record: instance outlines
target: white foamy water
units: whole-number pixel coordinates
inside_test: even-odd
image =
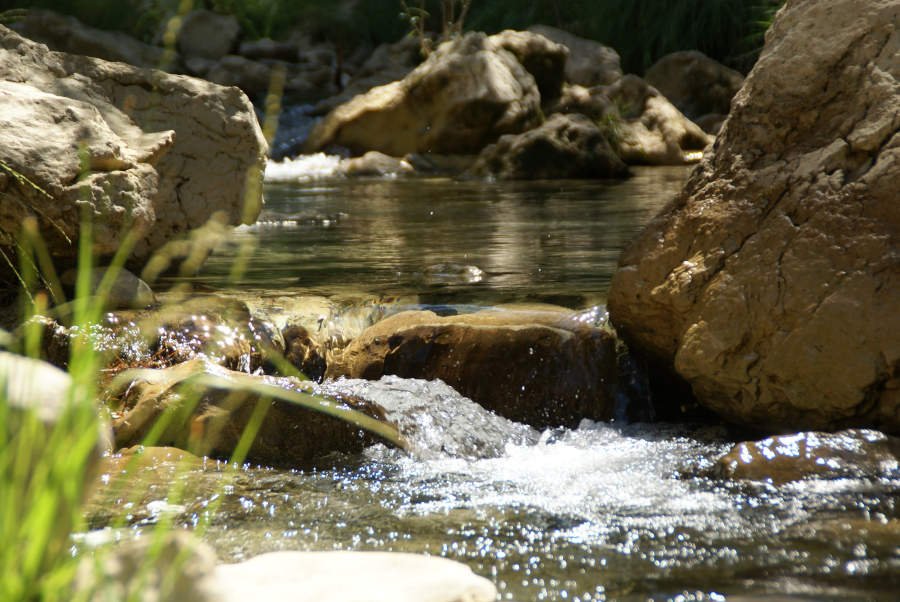
[[[338,172],[341,161],[341,157],[334,155],[328,155],[322,152],[309,155],[302,155],[292,159],[286,159],[282,161],[267,161],[264,178],[269,182],[301,182],[331,177],[335,176]]]

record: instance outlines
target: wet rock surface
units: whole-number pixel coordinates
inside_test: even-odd
[[[751,480],[766,480],[778,484],[810,478],[830,479],[851,477],[882,478],[900,478],[900,439],[876,431],[860,429],[852,429],[835,433],[807,432],[772,437],[758,441],[743,442],[735,445],[733,449],[717,460],[711,471],[715,476]]]
[[[555,114],[539,127],[518,135],[505,135],[496,143],[485,148],[472,168],[471,173],[484,176],[489,175],[504,179],[598,178],[625,177],[628,173],[628,169],[607,140],[606,136],[595,123],[585,116],[577,114]]]
[[[538,427],[578,424],[582,418],[607,419],[612,416],[616,363],[615,339],[607,332],[578,322],[570,313],[552,311],[484,311],[473,314],[442,317],[426,310],[396,314],[377,323],[365,331],[329,363],[326,376],[377,379],[388,373],[407,378],[440,379],[467,397],[506,418]]]
[[[165,425],[155,444],[188,450],[193,453],[227,459],[233,454],[247,429],[259,419],[259,428],[247,451],[247,460],[266,465],[294,468],[305,467],[324,461],[325,456],[336,452],[355,453],[376,440],[348,422],[278,398],[270,398],[250,387],[259,384],[307,394],[310,388],[295,379],[255,376],[229,371],[201,357],[164,370],[149,370],[135,376],[118,401],[112,403],[122,408],[113,424],[117,448],[141,444],[160,419]],[[383,421],[384,413],[374,404],[357,399],[344,398],[345,405]],[[212,375],[217,381],[191,385],[189,380]],[[238,388],[225,388],[224,384],[233,384]]]
[[[0,130],[3,163],[28,181],[7,173],[0,184],[10,199],[0,205],[0,247],[12,246],[26,215],[36,216],[41,234],[54,257],[64,260],[75,257],[81,203],[93,210],[95,255],[112,255],[121,245],[129,224],[140,234],[132,256],[143,260],[165,243],[205,223],[216,213],[222,223],[237,224],[254,220],[259,210],[258,199],[245,195],[245,183],[261,174],[266,145],[250,104],[243,92],[198,80],[91,58],[55,53],[0,26],[0,102],[3,106]],[[77,150],[83,141],[90,174],[81,179],[82,165]]]
[[[896,189],[900,152],[900,52],[900,6],[895,2],[837,2],[823,3],[787,2],[770,29],[763,54],[733,102],[731,114],[709,155],[694,172],[685,189],[649,226],[621,258],[608,301],[613,323],[629,344],[675,369],[690,384],[700,403],[729,420],[762,429],[785,430],[870,426],[892,432],[900,431],[899,349],[895,332],[900,332],[900,272],[896,253],[899,218]]]

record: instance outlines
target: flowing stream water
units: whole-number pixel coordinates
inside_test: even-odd
[[[412,454],[376,445],[360,456],[332,458],[333,469],[288,471],[246,466],[230,478],[220,465],[193,466],[174,479],[183,490],[179,496],[168,492],[169,482],[151,474],[137,475],[138,498],[129,502],[110,492],[93,502],[90,521],[101,527],[124,515],[127,533],[147,528],[167,512],[187,527],[210,521],[205,535],[225,562],[276,550],[385,550],[423,552],[460,560],[496,583],[503,600],[619,600],[828,599],[895,600],[900,589],[900,470],[881,478],[851,475],[841,479],[809,479],[782,485],[704,477],[714,460],[730,448],[724,429],[706,426],[583,422],[577,429],[539,432],[488,413],[442,383],[386,377],[376,382],[344,380],[322,385],[329,392],[359,394],[384,404],[414,442]],[[190,282],[237,294],[348,296],[418,307],[448,307],[462,311],[508,303],[551,303],[599,313],[622,246],[677,192],[688,174],[684,168],[639,168],[632,179],[621,182],[567,182],[494,183],[437,179],[349,180],[327,177],[333,165],[323,156],[310,163],[285,166],[266,187],[267,208],[257,225],[240,228]],[[233,280],[233,267],[244,257],[247,269]]]

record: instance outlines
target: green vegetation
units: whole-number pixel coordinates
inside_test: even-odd
[[[428,31],[446,35],[464,29],[494,32],[508,28],[524,29],[536,22],[559,27],[581,36],[603,42],[619,51],[625,72],[641,73],[661,56],[677,50],[697,49],[735,68],[748,70],[762,45],[762,36],[783,0],[391,0],[360,0],[351,3],[332,0],[32,0],[27,7],[48,8],[75,16],[95,27],[127,31],[149,42],[159,35],[160,25],[174,15],[202,7],[234,15],[239,19],[248,38],[268,37],[281,38],[296,30],[303,30],[316,38],[331,40],[344,50],[361,45],[394,41],[409,33],[418,34]],[[24,6],[22,1],[0,0],[0,9]]]

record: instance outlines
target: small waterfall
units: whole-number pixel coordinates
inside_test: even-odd
[[[411,442],[414,455],[420,459],[443,457],[466,458],[482,458],[497,457],[504,454],[509,445],[530,445],[539,441],[539,433],[530,427],[500,417],[460,394],[440,380],[429,381],[385,376],[377,381],[346,379],[326,382],[319,386],[319,392],[336,397],[351,395],[373,401],[385,409],[388,419],[397,424],[402,434]]]

